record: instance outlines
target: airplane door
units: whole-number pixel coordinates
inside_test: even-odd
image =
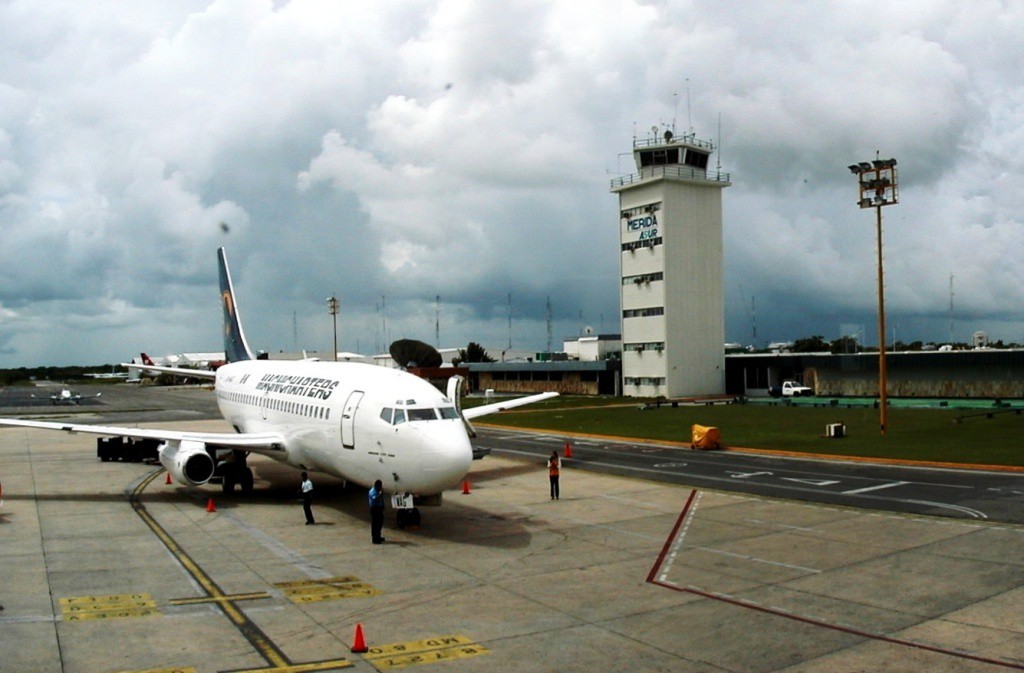
[[[345,403],[342,414],[341,425],[342,444],[344,448],[353,449],[355,442],[354,422],[359,404],[364,395],[364,391],[352,391]]]

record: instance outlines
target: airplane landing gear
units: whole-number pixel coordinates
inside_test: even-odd
[[[419,509],[415,507],[411,508],[396,509],[396,524],[399,529],[419,527],[421,520]]]
[[[236,484],[240,486],[243,493],[252,493],[254,486],[254,476],[252,470],[247,466],[245,458],[247,454],[236,450],[233,459],[221,463],[218,467],[218,471],[222,473],[222,488],[224,493],[233,493]]]

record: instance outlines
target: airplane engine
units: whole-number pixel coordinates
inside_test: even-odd
[[[201,442],[187,441],[167,442],[161,448],[159,454],[160,462],[176,481],[192,485],[202,485],[209,481],[213,475],[215,467],[214,460],[205,449],[205,444]]]

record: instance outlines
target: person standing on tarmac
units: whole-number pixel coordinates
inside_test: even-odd
[[[384,508],[385,504],[383,495],[382,482],[378,478],[368,493],[368,497],[371,519],[371,538],[373,544],[381,544],[385,542],[385,538],[381,536],[381,532],[383,524]]]
[[[559,478],[560,460],[556,451],[552,451],[551,456],[548,461],[548,465],[550,485],[550,495],[552,500],[559,500]]]
[[[303,501],[303,508],[306,520],[305,525],[313,525],[315,522],[312,514],[311,507],[313,492],[313,484],[309,478],[307,472],[301,472],[301,490]]]

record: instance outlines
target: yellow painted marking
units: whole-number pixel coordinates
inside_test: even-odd
[[[368,584],[360,582],[356,576],[345,576],[320,580],[307,580],[278,583],[274,586],[281,588],[288,599],[297,604],[325,601],[356,597],[366,597],[381,594],[380,590]]]
[[[159,616],[160,612],[155,608],[122,608],[69,614],[65,612],[63,619],[70,622],[97,619],[130,618],[132,617]]]
[[[374,658],[380,656],[388,656],[456,646],[473,644],[473,640],[465,636],[457,635],[431,638],[420,640],[389,644],[370,648],[363,658]]]
[[[338,659],[334,660],[327,660],[319,662],[315,662],[254,669],[240,669],[231,671],[230,673],[304,673],[308,672],[336,670],[354,666],[353,662],[345,659]]]
[[[366,597],[378,595],[382,592],[378,589],[369,587],[368,588],[354,589],[346,591],[326,592],[321,594],[307,595],[288,595],[288,598],[294,603],[299,604],[359,597]]]
[[[270,598],[270,594],[266,592],[251,592],[253,593],[229,595],[213,597],[182,598],[170,599],[168,604],[175,605],[187,605],[207,603],[212,603],[228,601],[261,599]]]
[[[72,614],[88,612],[101,612],[110,610],[123,609],[157,608],[154,600],[139,600],[137,601],[123,601],[125,602],[114,601],[103,603],[82,604],[61,606],[63,614]]]
[[[455,635],[384,645],[371,648],[364,658],[379,671],[401,668],[410,666],[490,654],[488,649],[474,642],[468,637]]]
[[[437,650],[430,650],[422,652],[366,660],[379,671],[404,668],[411,666],[485,655],[491,653],[488,649],[477,644],[473,644]]]
[[[91,596],[69,597],[60,599],[60,606],[120,603],[136,601],[150,601],[152,599],[150,594],[137,593],[132,594]]]
[[[126,594],[122,595],[88,596],[61,598],[60,602],[63,618],[67,621],[79,621],[89,619],[104,619],[138,617],[159,615],[160,613],[150,594]]]
[[[328,578],[319,580],[304,580],[276,583],[273,585],[279,588],[285,589],[294,588],[319,586],[328,585],[345,584],[359,581],[359,578],[354,576],[343,576],[341,577]]]

